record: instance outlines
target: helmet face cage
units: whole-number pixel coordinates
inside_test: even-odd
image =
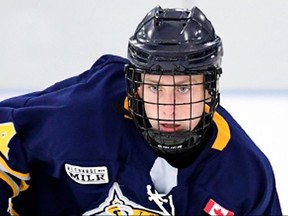
[[[174,154],[186,151],[192,148],[200,143],[204,134],[211,123],[214,111],[218,104],[219,100],[218,81],[221,71],[214,69],[203,71],[186,71],[184,75],[177,75],[172,71],[168,73],[167,71],[150,71],[137,68],[132,65],[126,65],[126,79],[129,107],[133,119],[136,125],[152,148],[158,151],[169,154]],[[198,81],[195,82],[195,77],[198,77]],[[169,109],[169,113],[163,114]],[[163,80],[170,81],[165,83]],[[163,99],[168,97],[169,100]]]
[[[203,137],[211,124],[214,112],[219,102],[219,97],[218,82],[221,72],[221,63],[223,52],[221,39],[215,34],[214,29],[211,23],[201,11],[196,6],[190,10],[184,9],[163,9],[158,6],[151,10],[139,24],[133,36],[129,39],[128,50],[128,55],[129,63],[125,66],[127,94],[129,106],[129,110],[136,125],[139,129],[152,148],[158,151],[169,154],[174,154],[186,151],[200,144]]]

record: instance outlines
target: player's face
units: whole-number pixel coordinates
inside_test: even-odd
[[[203,74],[190,76],[186,75],[147,75],[142,76],[143,83],[138,88],[139,96],[143,99],[145,111],[150,123],[154,129],[157,129],[163,132],[175,132],[180,131],[193,130],[200,120],[204,110],[204,104],[205,92],[203,84],[204,79]]]

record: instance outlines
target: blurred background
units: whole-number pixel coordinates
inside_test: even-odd
[[[238,121],[256,143],[268,157],[274,169],[278,191],[284,214],[288,214],[288,173],[287,169],[288,161],[286,154],[286,140],[288,100],[288,51],[288,20],[288,0],[244,0],[240,1],[218,0],[147,0],[143,1],[127,0],[123,1],[109,0],[102,1],[92,0],[52,0],[48,1],[30,0],[21,1],[11,0],[0,0],[0,100],[20,94],[43,89],[58,81],[78,74],[90,68],[97,58],[108,53],[126,57],[127,41],[134,31],[137,25],[148,11],[157,5],[164,7],[187,7],[198,6],[212,22],[218,35],[222,38],[224,47],[223,72],[221,79],[221,102]]]

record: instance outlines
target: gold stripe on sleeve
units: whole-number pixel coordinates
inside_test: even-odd
[[[5,173],[1,171],[0,172],[0,178],[4,180],[4,182],[5,182],[9,185],[12,190],[13,194],[12,197],[14,197],[18,195],[19,193],[19,188],[17,184]]]

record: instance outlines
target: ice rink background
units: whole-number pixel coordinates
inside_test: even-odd
[[[101,54],[109,53],[126,56],[127,39],[133,32],[136,26],[145,13],[158,4],[164,7],[191,7],[195,5],[199,6],[212,21],[217,33],[222,37],[224,45],[223,74],[221,81],[221,104],[226,107],[268,157],[275,171],[276,181],[284,215],[288,215],[288,165],[287,148],[288,142],[286,137],[288,126],[288,62],[288,30],[287,25],[288,21],[288,0],[242,0],[237,2],[229,0],[145,0],[141,1],[129,0],[122,1],[110,0],[101,1],[93,0],[52,0],[48,1],[28,0],[23,1],[7,0],[0,0],[0,100],[6,98],[36,90],[40,90],[58,81],[80,73],[89,68]]]

